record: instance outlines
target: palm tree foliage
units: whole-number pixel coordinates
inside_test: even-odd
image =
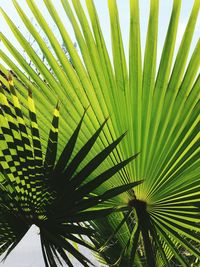
[[[115,148],[123,138],[124,134],[98,154],[81,169],[77,172],[78,167],[90,151],[96,141],[104,126],[106,121],[99,128],[78,151],[75,156],[71,158],[76,143],[83,119],[83,116],[63,150],[56,163],[58,135],[59,109],[58,104],[55,109],[51,126],[45,156],[42,152],[42,148],[34,102],[30,89],[29,91],[27,107],[29,114],[30,126],[28,126],[15,90],[12,78],[8,77],[9,87],[8,98],[1,87],[1,161],[1,200],[0,204],[1,210],[1,254],[7,250],[6,257],[22,238],[32,224],[37,225],[40,229],[40,233],[42,250],[46,266],[56,266],[55,256],[59,261],[59,254],[69,266],[73,266],[65,252],[66,249],[86,267],[89,260],[75,249],[70,243],[69,240],[73,241],[90,249],[95,249],[90,245],[75,235],[93,236],[95,230],[90,227],[84,227],[80,224],[86,221],[107,215],[112,212],[120,210],[126,207],[114,207],[112,202],[108,202],[106,206],[102,206],[102,203],[132,188],[141,182],[135,182],[119,186],[108,190],[102,194],[96,195],[91,193],[98,187],[126,165],[136,156],[131,157],[106,170],[88,182],[84,182],[90,175],[106,158]]]
[[[98,195],[109,186],[125,184],[143,180],[144,182],[132,190],[115,198],[118,204],[130,206],[128,214],[114,213],[103,219],[93,220],[89,225],[101,234],[91,239],[108,265],[131,266],[166,266],[199,264],[200,224],[200,184],[199,173],[200,169],[199,154],[199,97],[200,79],[198,71],[200,60],[200,42],[199,39],[190,58],[188,57],[200,6],[200,0],[195,0],[178,52],[174,55],[181,4],[181,0],[174,0],[170,19],[160,61],[157,67],[157,49],[159,0],[151,0],[146,43],[143,63],[141,50],[139,0],[130,0],[130,27],[128,60],[125,55],[116,0],[108,0],[112,47],[112,60],[108,52],[95,6],[93,0],[86,0],[87,16],[79,0],[72,0],[71,4],[66,0],[61,0],[65,12],[73,28],[81,55],[76,50],[64,24],[65,19],[60,17],[51,0],[44,0],[47,10],[54,21],[70,56],[71,64],[65,55],[53,32],[34,1],[30,0],[26,1],[35,18],[48,39],[54,53],[52,53],[19,4],[13,0],[14,5],[27,29],[36,41],[52,70],[52,74],[6,13],[2,9],[2,14],[18,41],[41,74],[39,77],[8,39],[1,33],[0,38],[20,66],[20,67],[4,52],[0,50],[0,56],[19,78],[14,78],[21,103],[24,102],[27,85],[33,91],[38,109],[38,124],[41,131],[43,149],[47,149],[48,129],[51,124],[50,118],[51,111],[56,104],[57,98],[62,101],[63,107],[59,128],[61,133],[58,144],[58,158],[77,123],[83,114],[85,107],[89,107],[84,119],[77,143],[77,150],[87,141],[88,135],[97,130],[107,117],[111,116],[96,141],[90,154],[99,153],[125,131],[128,130],[126,137],[105,160],[101,166],[109,169],[111,164],[118,164],[123,159],[140,152],[136,160],[126,166],[112,178],[94,191]],[[101,168],[97,168],[89,179],[97,176]],[[6,72],[5,68],[1,66],[2,72]],[[23,107],[24,115],[28,111]]]

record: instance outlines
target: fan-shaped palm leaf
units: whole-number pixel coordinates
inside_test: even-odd
[[[2,86],[0,90],[1,98],[1,138],[0,142],[1,146],[1,188],[0,209],[1,217],[0,221],[1,227],[0,236],[1,254],[7,250],[6,257],[18,243],[33,223],[40,228],[42,250],[46,266],[56,266],[56,259],[60,261],[59,255],[70,267],[72,265],[65,251],[69,252],[85,266],[88,266],[89,260],[71,245],[70,241],[74,241],[79,244],[91,249],[95,250],[93,246],[77,236],[90,236],[94,234],[94,230],[90,227],[84,227],[81,223],[107,215],[115,211],[122,210],[126,207],[115,205],[112,203],[103,206],[102,203],[132,188],[141,182],[135,182],[109,189],[101,195],[95,196],[92,192],[126,165],[136,156],[131,157],[104,171],[100,174],[89,181],[85,181],[94,171],[109,155],[116,147],[120,142],[124,136],[124,134],[98,154],[84,166],[81,170],[77,171],[78,167],[90,151],[106,123],[106,120],[81,148],[73,158],[72,155],[76,144],[83,119],[83,117],[67,143],[57,161],[56,160],[58,137],[59,108],[58,104],[55,109],[49,135],[45,156],[42,152],[42,147],[37,120],[35,106],[30,89],[29,91],[27,109],[29,113],[29,119],[22,112],[21,105],[16,93],[12,78],[8,79],[9,87]],[[30,124],[30,126],[27,125],[27,119]]]
[[[130,27],[128,67],[125,55],[120,27],[117,5],[115,0],[108,0],[112,45],[113,63],[108,53],[95,6],[93,0],[86,0],[89,18],[87,16],[79,0],[72,0],[72,5],[66,0],[61,0],[63,7],[72,25],[81,54],[79,55],[73,45],[64,23],[64,19],[60,17],[51,0],[44,0],[45,4],[58,29],[71,58],[72,65],[66,57],[53,32],[34,1],[27,0],[28,5],[43,31],[46,35],[53,49],[52,53],[17,2],[13,1],[20,16],[27,28],[38,44],[52,70],[53,76],[5,12],[1,12],[17,39],[41,74],[39,77],[5,36],[1,33],[1,39],[23,69],[25,75],[4,52],[0,50],[0,55],[5,62],[14,72],[24,84],[29,85],[36,96],[37,105],[41,108],[38,115],[38,123],[49,125],[49,112],[55,104],[55,94],[64,101],[63,115],[59,122],[62,136],[58,145],[58,156],[62,151],[65,139],[69,137],[76,121],[79,120],[84,108],[90,105],[90,109],[85,117],[80,138],[79,146],[86,140],[86,136],[110,115],[112,115],[94,146],[95,151],[102,149],[118,135],[128,130],[127,137],[103,164],[108,167],[112,163],[116,164],[119,160],[137,152],[141,152],[140,156],[115,176],[114,184],[144,179],[144,183],[137,187],[134,196],[130,191],[125,195],[118,197],[118,201],[128,204],[134,209],[126,223],[118,227],[124,215],[118,215],[119,221],[114,214],[101,223],[94,221],[93,225],[100,233],[99,240],[92,240],[99,245],[113,238],[113,248],[119,249],[117,253],[111,254],[104,249],[102,254],[109,265],[116,262],[122,266],[141,265],[140,261],[144,260],[144,250],[148,266],[163,265],[171,265],[170,260],[177,260],[183,267],[200,259],[198,247],[200,238],[199,233],[199,215],[200,187],[199,172],[200,168],[199,157],[199,95],[200,81],[198,72],[200,60],[199,40],[189,60],[188,56],[200,6],[199,0],[195,0],[177,55],[174,55],[177,32],[181,5],[181,1],[174,0],[169,24],[160,62],[157,69],[157,47],[159,0],[151,0],[146,44],[143,64],[141,52],[139,4],[139,0],[130,0]],[[16,80],[21,100],[24,96],[24,87]],[[42,128],[42,137],[48,136],[47,129]],[[114,238],[112,234],[113,229],[118,230]],[[70,117],[67,125],[65,118]],[[102,193],[97,187],[96,193]],[[27,79],[28,75],[31,79],[32,83]],[[120,261],[116,261],[121,253]],[[112,184],[108,182],[105,187]]]

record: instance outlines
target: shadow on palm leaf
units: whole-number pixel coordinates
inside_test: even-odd
[[[24,115],[21,109],[20,103],[14,88],[12,77],[9,77],[9,92],[7,92],[1,87],[2,102],[0,111],[0,115],[2,120],[1,131],[1,141],[3,149],[1,151],[1,202],[0,206],[1,218],[1,233],[0,238],[1,250],[1,254],[6,252],[5,258],[11,252],[28,230],[33,223],[40,228],[40,233],[43,256],[46,266],[57,266],[58,263],[62,264],[61,259],[69,266],[73,266],[66,252],[70,253],[84,266],[88,266],[91,262],[72,245],[72,241],[95,251],[95,247],[81,236],[86,236],[90,238],[94,235],[94,229],[90,226],[85,227],[84,222],[104,217],[114,212],[119,211],[126,210],[129,206],[114,206],[108,203],[103,206],[104,202],[128,190],[141,183],[141,181],[123,185],[110,189],[100,195],[90,194],[97,188],[119,171],[137,156],[137,154],[105,170],[94,178],[86,180],[93,172],[112,152],[124,137],[124,134],[100,152],[79,171],[78,168],[90,151],[100,134],[107,120],[99,128],[80,149],[74,156],[72,156],[85,113],[64,148],[58,160],[56,160],[58,139],[59,105],[56,106],[53,117],[45,156],[43,155],[41,142],[34,103],[31,91],[29,91],[28,100],[28,108],[30,127],[25,122]]]

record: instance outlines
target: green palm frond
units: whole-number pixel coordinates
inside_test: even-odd
[[[104,122],[100,127],[77,152],[74,157],[72,154],[76,145],[78,137],[85,114],[74,131],[71,137],[65,146],[58,160],[56,160],[58,139],[59,109],[59,103],[55,108],[52,121],[47,145],[45,154],[42,151],[42,140],[40,136],[36,113],[35,104],[30,90],[28,91],[27,108],[29,117],[25,119],[25,115],[22,111],[21,104],[16,93],[12,77],[8,77],[8,87],[1,85],[1,138],[0,142],[1,146],[1,188],[0,208],[1,218],[0,222],[1,226],[0,234],[1,250],[1,254],[7,251],[5,257],[11,252],[28,230],[33,223],[40,228],[40,232],[43,256],[46,266],[56,266],[56,262],[62,258],[69,266],[73,266],[65,251],[70,252],[83,266],[87,266],[91,262],[70,243],[75,242],[88,248],[95,250],[93,246],[80,238],[82,235],[90,237],[94,234],[94,229],[82,225],[86,221],[93,220],[110,214],[110,213],[127,209],[126,205],[122,206],[107,201],[141,183],[139,182],[134,182],[109,189],[101,194],[97,195],[91,194],[95,189],[108,180],[137,156],[136,155],[108,169],[103,171],[98,175],[89,180],[88,179],[94,171],[109,155],[123,139],[124,134],[115,141],[109,145],[86,164],[82,169],[78,171],[78,167],[84,160],[94,145],[107,121]]]
[[[62,6],[72,26],[80,52],[76,50],[67,30],[64,17],[60,17],[52,0],[44,0],[45,5],[57,28],[70,57],[69,61],[55,35],[36,3],[32,0],[26,1],[36,20],[47,38],[52,49],[51,51],[16,0],[12,0],[24,24],[37,43],[50,68],[51,72],[3,9],[2,14],[17,40],[35,66],[30,66],[19,52],[3,33],[0,33],[1,40],[18,63],[20,67],[4,52],[0,51],[1,58],[15,74],[14,81],[18,89],[19,98],[22,104],[26,99],[26,87],[30,88],[34,95],[38,113],[37,117],[42,141],[41,148],[37,140],[37,133],[35,129],[31,144],[36,142],[38,157],[36,164],[39,171],[42,152],[57,148],[57,154],[45,161],[52,173],[52,161],[57,159],[57,171],[63,167],[58,158],[66,155],[74,147],[64,149],[84,111],[85,107],[89,107],[85,115],[72,157],[81,161],[79,167],[77,162],[71,164],[66,171],[73,172],[78,167],[74,181],[69,180],[71,188],[81,185],[85,172],[89,172],[88,188],[83,184],[78,193],[81,197],[92,189],[95,194],[92,199],[76,207],[75,212],[108,197],[111,193],[103,193],[109,188],[117,185],[116,194],[126,189],[127,184],[145,180],[133,190],[129,190],[114,199],[123,206],[128,206],[132,211],[125,221],[127,213],[111,214],[104,220],[94,220],[90,225],[101,234],[91,239],[108,264],[119,266],[172,266],[176,264],[187,266],[200,263],[200,205],[199,115],[200,109],[199,100],[200,78],[199,74],[200,56],[200,41],[198,40],[191,52],[191,43],[199,14],[200,0],[194,0],[193,6],[177,55],[175,51],[181,6],[181,0],[174,0],[169,24],[160,60],[157,64],[158,44],[159,14],[159,0],[151,0],[145,50],[143,60],[140,27],[140,0],[130,0],[129,54],[126,58],[120,25],[120,19],[116,0],[108,0],[112,48],[112,60],[107,49],[94,0],[86,0],[87,14],[80,0],[61,0]],[[51,126],[51,113],[57,102],[55,95],[62,101],[62,114],[59,118],[59,129],[60,133],[58,142],[55,132],[49,134],[48,130]],[[87,149],[84,145],[92,134],[98,130],[108,117],[110,118],[102,129],[92,148],[92,152],[86,160]],[[4,128],[14,132],[12,106],[7,110],[8,121],[2,121]],[[21,160],[9,152],[10,160],[5,160],[5,164],[14,164]],[[127,130],[126,138],[114,149],[117,136],[121,136]],[[49,183],[56,190],[61,190],[64,183],[61,176],[61,183]],[[89,210],[87,214],[72,217],[77,219],[93,219]],[[130,156],[140,152],[136,160],[125,166]],[[28,119],[28,110],[22,106],[23,113]],[[31,135],[31,126],[23,136]],[[6,73],[5,67],[0,65],[1,72]],[[1,76],[2,83],[6,86],[6,80]],[[47,144],[48,136],[54,140]],[[114,176],[112,168],[119,170]],[[18,166],[8,166],[15,171]],[[107,210],[101,210],[102,214],[111,212]],[[102,174],[102,168],[109,170]],[[105,181],[113,174],[113,179]],[[12,188],[10,194],[15,195]],[[20,181],[21,174],[17,173]],[[39,76],[34,68],[40,72]],[[12,133],[18,141],[17,135]],[[104,161],[101,152],[105,155]],[[102,165],[97,164],[102,160]],[[27,155],[29,150],[27,145]],[[123,225],[119,226],[123,220]]]

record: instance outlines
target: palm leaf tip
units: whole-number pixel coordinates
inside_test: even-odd
[[[15,86],[14,85],[13,79],[11,73],[9,73],[8,78],[7,76],[8,81],[11,86]]]

